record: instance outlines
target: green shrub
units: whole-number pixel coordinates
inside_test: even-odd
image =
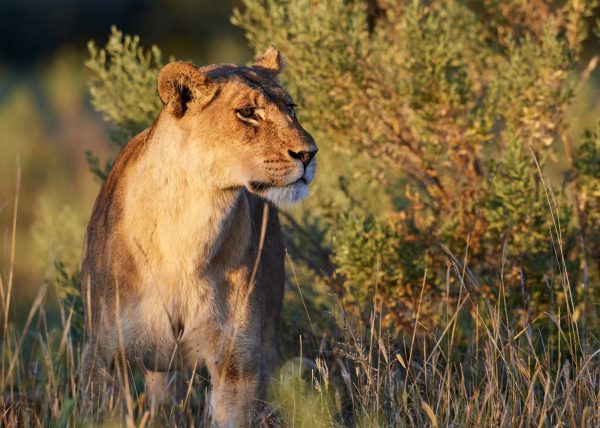
[[[113,125],[110,139],[121,148],[128,140],[151,124],[158,113],[162,105],[157,94],[156,84],[158,72],[163,65],[161,52],[155,45],[146,50],[139,45],[139,37],[126,35],[112,26],[110,36],[105,48],[98,49],[92,40],[88,45],[90,56],[86,64],[91,73],[89,81],[89,88],[93,107],[102,114],[104,119]],[[107,160],[104,165],[93,153],[87,151],[86,155],[92,172],[101,180],[105,179],[112,164]]]
[[[581,268],[583,272],[582,282],[586,289],[581,292],[582,296],[588,302],[588,311],[597,318],[598,313],[592,302],[597,301],[598,297],[598,286],[600,275],[600,123],[599,121],[593,131],[586,131],[575,153],[575,192],[575,209],[579,215],[579,241],[581,252]]]
[[[574,212],[571,200],[578,187],[591,188],[585,175],[579,174],[566,189],[546,177],[562,167],[575,174],[575,165],[552,162],[570,149],[565,112],[574,95],[576,67],[587,31],[585,18],[590,14],[595,2],[504,2],[420,1],[372,2],[329,0],[320,2],[244,0],[244,9],[234,12],[233,22],[245,29],[251,45],[259,52],[270,42],[280,47],[289,59],[288,85],[300,101],[302,121],[315,133],[323,151],[360,152],[372,161],[366,167],[385,170],[381,183],[393,208],[365,193],[353,196],[368,207],[367,214],[336,215],[355,208],[341,203],[330,219],[334,260],[344,288],[359,312],[373,299],[373,278],[383,279],[381,288],[395,297],[386,301],[389,325],[400,325],[413,296],[409,291],[421,288],[425,255],[430,272],[427,282],[431,308],[444,291],[438,286],[444,280],[447,253],[435,249],[444,246],[459,259],[464,259],[482,281],[483,297],[496,298],[499,288],[492,283],[506,282],[514,302],[525,310],[548,311],[551,305],[564,304],[565,266],[574,285],[581,285],[580,261],[584,253],[576,236],[592,234],[581,211]],[[325,158],[327,175],[343,174],[340,164]],[[587,273],[586,284],[597,283],[599,275]],[[585,204],[596,203],[598,196],[588,192]],[[561,250],[569,266],[561,265]]]

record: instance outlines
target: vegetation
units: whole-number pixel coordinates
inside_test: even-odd
[[[288,250],[288,279],[282,348],[285,364],[274,381],[271,397],[278,418],[291,426],[595,426],[600,424],[599,314],[595,303],[600,297],[600,124],[581,135],[574,135],[567,108],[596,65],[597,57],[583,64],[582,51],[595,2],[573,0],[559,3],[542,0],[497,2],[430,1],[244,0],[244,9],[234,11],[233,22],[244,29],[257,54],[272,42],[289,58],[284,82],[300,106],[299,117],[320,144],[320,170],[310,199],[289,213],[282,213]],[[76,378],[81,332],[77,271],[69,261],[57,260],[54,286],[60,291],[61,329],[47,327],[42,290],[23,328],[17,328],[4,317],[2,346],[3,424],[73,424],[81,419]],[[152,122],[160,107],[154,86],[162,55],[156,46],[145,51],[137,40],[114,29],[104,50],[90,43],[90,91],[94,107],[111,123],[114,142],[120,144]],[[124,407],[116,400],[105,416],[131,424],[204,424],[206,380],[196,373],[186,399],[155,411],[149,407],[134,376],[134,394]],[[90,169],[102,180],[111,165],[89,153]],[[3,314],[9,313],[11,274],[3,288]],[[34,322],[40,332],[29,337]]]

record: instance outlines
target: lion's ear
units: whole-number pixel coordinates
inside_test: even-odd
[[[198,68],[192,64],[184,62],[173,62],[166,65],[160,70],[158,78],[158,90],[161,100],[174,116],[178,117],[182,117],[186,112],[190,103],[198,97],[206,83],[206,78]]]
[[[276,76],[283,71],[284,65],[284,60],[283,56],[278,49],[271,45],[267,49],[264,54],[256,58],[253,67],[257,68],[262,69]]]

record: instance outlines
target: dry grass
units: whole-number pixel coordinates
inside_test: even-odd
[[[553,214],[552,235],[561,269],[561,279],[566,299],[563,312],[530,314],[527,326],[516,330],[514,309],[508,305],[502,280],[497,285],[500,297],[495,303],[480,298],[478,280],[469,269],[467,256],[460,258],[448,251],[448,287],[460,287],[457,300],[441,302],[445,321],[434,330],[426,331],[419,327],[420,301],[414,320],[414,330],[401,341],[393,341],[381,326],[382,313],[374,309],[367,326],[358,329],[340,302],[339,333],[336,337],[321,334],[320,350],[316,359],[297,358],[286,362],[273,380],[270,402],[274,411],[265,418],[289,426],[374,426],[494,426],[528,427],[557,426],[585,427],[600,425],[600,350],[592,332],[580,329],[581,321],[570,303],[571,285],[562,259],[559,222],[555,218],[553,195],[548,193],[548,204]],[[19,319],[11,308],[19,185],[16,186],[8,273],[0,277],[2,313],[0,426],[71,426],[93,421],[82,411],[77,375],[81,342],[73,323],[75,308],[58,299],[59,321],[53,321],[47,312],[50,296],[47,284],[41,288],[23,324],[19,325],[10,319]],[[200,371],[184,383],[184,394],[170,405],[152,409],[141,387],[139,376],[120,358],[117,365],[117,381],[127,387],[115,389],[126,393],[107,394],[102,420],[129,426],[208,426],[207,408],[209,383]]]

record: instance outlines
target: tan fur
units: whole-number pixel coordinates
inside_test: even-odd
[[[198,68],[188,63],[170,63],[159,73],[158,92],[165,106],[152,127],[133,138],[121,152],[97,199],[87,231],[82,267],[82,292],[86,314],[87,338],[82,358],[81,382],[89,402],[99,406],[103,388],[114,385],[115,356],[122,350],[128,362],[136,362],[149,371],[149,385],[166,376],[154,373],[188,370],[205,363],[211,375],[212,387],[211,409],[215,426],[234,427],[247,425],[264,396],[267,378],[276,361],[276,331],[283,297],[284,249],[275,206],[286,206],[306,196],[306,187],[314,176],[316,144],[294,116],[290,97],[274,78],[283,66],[279,51],[270,47],[252,68],[226,64]],[[268,215],[263,250],[255,272],[264,212]],[[251,118],[245,117],[247,106],[255,107]]]

